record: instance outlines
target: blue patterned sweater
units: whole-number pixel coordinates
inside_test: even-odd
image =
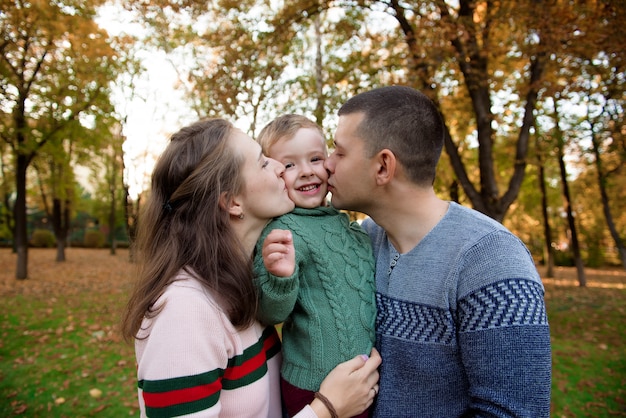
[[[529,417],[533,418],[548,417],[550,408],[551,362],[550,338],[544,300],[544,290],[531,256],[522,242],[499,223],[476,211],[451,203],[446,215],[414,249],[400,255],[390,243],[384,231],[369,218],[362,224],[372,240],[376,261],[377,313],[376,328],[376,345],[382,356],[380,390],[375,406],[374,417]]]

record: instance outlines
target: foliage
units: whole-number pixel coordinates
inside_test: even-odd
[[[103,233],[97,230],[86,230],[84,238],[84,246],[87,248],[100,248],[104,245],[105,241],[105,237]]]
[[[95,175],[95,184],[94,194],[91,200],[91,206],[90,213],[97,219],[101,225],[105,225],[109,232],[108,239],[109,245],[115,238],[115,231],[126,227],[125,211],[126,197],[126,190],[123,179],[124,170],[123,151],[122,147],[124,138],[119,128],[109,133],[110,137],[110,143],[100,151],[100,158],[93,164],[92,169]],[[129,239],[125,236],[125,240]]]
[[[605,249],[616,249],[617,255],[616,260],[626,269],[626,251],[624,247],[622,210],[615,207],[622,207],[619,190],[611,188],[610,184],[614,182],[622,183],[626,177],[623,168],[626,157],[624,142],[624,130],[615,126],[623,126],[626,79],[626,56],[623,52],[625,15],[624,8],[610,2],[584,2],[572,3],[572,9],[564,16],[566,25],[552,28],[557,40],[570,39],[566,45],[555,52],[545,82],[544,104],[543,109],[554,109],[553,114],[558,117],[558,140],[551,145],[564,145],[568,160],[567,170],[574,180],[581,174],[596,177],[593,187],[577,188],[573,183],[571,200],[573,212],[576,217],[576,230],[572,227],[569,235],[573,238],[578,231],[585,235],[581,241],[581,252],[591,264],[603,263]],[[571,26],[571,22],[577,22],[576,26]]]
[[[63,2],[26,2],[1,0],[0,29],[3,36],[0,65],[0,137],[11,150],[15,174],[15,240],[18,256],[17,279],[27,278],[26,212],[27,170],[35,158],[46,156],[55,166],[67,168],[71,154],[66,145],[82,141],[85,148],[90,136],[90,124],[98,120],[104,126],[103,120],[114,111],[109,99],[110,85],[124,68],[124,60],[119,58],[121,50],[114,49],[108,35],[94,23],[96,9],[103,1],[77,2],[70,0]],[[60,187],[59,191],[73,188],[57,178],[54,183]]]
[[[384,84],[409,84],[429,94],[441,109],[449,134],[435,185],[439,195],[475,207],[504,222],[525,241],[538,261],[544,259],[545,239],[539,233],[542,223],[538,171],[545,168],[549,221],[558,258],[571,263],[567,245],[571,235],[564,217],[551,119],[555,101],[563,103],[560,129],[565,132],[575,218],[587,265],[619,264],[616,246],[626,227],[626,146],[624,131],[626,9],[615,1],[550,2],[539,14],[533,0],[511,2],[457,1],[384,1],[254,0],[180,1],[155,0],[140,2],[122,0],[135,13],[135,20],[146,24],[145,41],[167,53],[179,75],[179,90],[184,90],[198,117],[227,115],[255,135],[268,119],[286,111],[307,114],[319,121],[331,139],[337,107],[354,93]],[[4,36],[0,66],[0,200],[0,238],[11,238],[15,223],[12,210],[25,214],[27,196],[29,208],[44,210],[47,200],[58,201],[78,217],[82,201],[75,192],[73,167],[80,163],[97,175],[90,215],[113,234],[136,214],[122,212],[127,193],[118,170],[124,170],[120,152],[124,117],[111,109],[111,81],[127,87],[126,94],[135,95],[132,80],[142,71],[131,56],[146,45],[131,46],[132,39],[108,37],[92,20],[102,1],[17,2],[0,1],[0,28]],[[41,181],[34,184],[34,175],[22,172],[36,165]],[[607,228],[609,214],[613,216],[614,228]],[[69,231],[71,241],[76,239],[81,233]]]
[[[4,204],[0,204],[0,242],[9,241],[12,237],[12,232],[10,226],[11,215],[8,207]]]
[[[9,165],[10,159],[10,150],[9,145],[0,140],[0,242],[11,240],[13,236],[13,218],[12,214],[13,200],[12,192],[13,190],[11,186],[15,184],[14,174]]]
[[[501,221],[521,192],[534,123],[536,104],[549,99],[553,93],[551,74],[559,74],[561,85],[591,80],[594,67],[615,69],[604,74],[623,74],[623,54],[618,53],[623,40],[624,11],[610,2],[557,2],[544,5],[544,13],[536,14],[536,2],[411,1],[399,2],[363,0],[356,2],[320,2],[316,0],[272,2],[257,0],[203,2],[194,0],[173,4],[159,0],[141,3],[127,2],[152,29],[158,45],[175,56],[184,57],[192,68],[189,73],[181,72],[181,78],[199,115],[225,115],[250,121],[250,133],[258,129],[259,112],[266,111],[268,120],[278,112],[309,113],[330,132],[334,120],[330,117],[347,97],[362,90],[384,84],[409,84],[429,94],[441,109],[449,134],[446,138],[447,161],[452,170],[441,170],[446,178],[437,183],[440,188],[462,187],[466,199],[476,208]],[[623,96],[623,76],[616,75],[610,83],[613,98]]]
[[[44,248],[52,248],[55,244],[55,239],[54,235],[51,230],[45,229],[35,229],[31,237],[30,243],[33,247]]]
[[[120,69],[116,59],[117,54],[112,48],[105,32],[98,28],[92,20],[98,2],[67,4],[52,2],[23,3],[19,2],[3,2],[2,32],[5,40],[2,51],[3,59],[0,68],[2,75],[3,124],[2,137],[18,155],[23,155],[30,161],[42,147],[47,145],[51,147],[59,146],[63,140],[88,137],[88,118],[105,111],[111,112],[111,106],[108,100],[108,83],[113,80]],[[54,151],[50,148],[47,153],[54,156]]]
[[[560,266],[573,267],[575,264],[573,257],[570,251],[555,250],[554,254],[555,258],[555,265]]]
[[[174,63],[180,76],[180,87],[185,89],[189,101],[199,116],[227,116],[248,125],[248,132],[254,136],[267,121],[281,113],[291,112],[308,113],[330,132],[331,115],[353,91],[371,84],[370,79],[379,83],[399,80],[392,75],[394,58],[382,59],[376,51],[383,49],[382,55],[389,58],[387,38],[378,34],[390,31],[379,24],[364,25],[363,21],[371,22],[369,9],[336,7],[331,2],[301,1],[274,2],[246,0],[236,2],[225,0],[210,2],[190,1],[176,4],[158,0],[149,2],[126,2],[129,8],[152,29],[150,39],[176,62],[184,61],[188,71]]]

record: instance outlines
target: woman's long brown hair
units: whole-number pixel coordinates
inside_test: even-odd
[[[192,274],[217,297],[234,326],[242,328],[252,324],[256,313],[257,295],[253,282],[251,254],[246,254],[229,221],[229,213],[220,204],[221,195],[227,201],[243,189],[242,167],[244,158],[228,142],[234,128],[229,122],[221,119],[209,119],[198,122],[182,129],[174,135],[156,165],[152,176],[151,193],[139,219],[136,244],[139,267],[139,277],[128,303],[122,322],[122,334],[126,340],[131,341],[136,337],[144,317],[154,317],[162,307],[154,305],[166,288],[174,279],[177,272],[183,269]]]

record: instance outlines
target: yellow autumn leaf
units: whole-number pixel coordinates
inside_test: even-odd
[[[102,395],[102,391],[100,389],[94,388],[89,391],[90,396],[97,399],[98,397],[99,399]]]

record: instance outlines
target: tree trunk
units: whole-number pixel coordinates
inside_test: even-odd
[[[598,140],[592,127],[591,139],[594,155],[599,189],[601,194],[601,199],[606,222],[612,237],[618,250],[623,268],[626,269],[626,249],[613,220],[613,218],[609,203],[609,198],[606,189],[606,175],[604,174]]]
[[[538,53],[529,59],[529,76],[525,97],[524,114],[516,144],[516,151],[513,157],[513,170],[506,190],[501,195],[498,186],[493,149],[496,134],[492,126],[494,118],[491,100],[488,52],[482,37],[487,35],[473,19],[477,3],[467,0],[460,0],[459,5],[459,14],[457,18],[450,15],[446,2],[438,2],[441,20],[455,30],[449,30],[449,41],[456,53],[456,61],[463,75],[465,85],[471,101],[476,123],[480,185],[478,189],[470,180],[466,168],[446,125],[445,140],[445,148],[459,183],[470,200],[474,208],[498,221],[502,222],[510,206],[518,197],[525,174],[527,151],[531,128],[534,123],[534,111],[537,100],[539,84],[545,68],[546,58],[544,53]],[[436,93],[431,87],[437,83],[434,78],[433,65],[425,58],[412,23],[406,14],[406,9],[397,1],[393,1],[389,3],[394,12],[393,15],[399,23],[409,50],[410,68],[409,79],[435,102],[441,110]]]
[[[129,260],[131,263],[135,261],[135,247],[134,243],[136,238],[138,219],[138,213],[140,205],[141,195],[138,195],[136,205],[133,202],[130,196],[128,186],[124,185],[125,193],[125,202],[124,211],[126,227],[129,243]]]
[[[535,147],[535,153],[537,161],[538,171],[538,179],[541,196],[541,206],[543,221],[545,243],[544,258],[544,263],[546,267],[546,277],[550,278],[554,278],[554,249],[552,245],[552,238],[548,208],[548,202],[546,184],[545,178],[544,149],[542,146],[542,138],[537,136]],[[537,126],[535,126],[535,131],[538,131]]]
[[[27,279],[28,275],[28,247],[27,224],[26,197],[26,173],[28,165],[28,157],[18,153],[16,167],[16,200],[14,208],[15,230],[15,245],[17,256],[16,275],[16,279],[21,280]]]
[[[53,199],[52,220],[53,228],[57,244],[57,251],[56,262],[65,262],[66,260],[65,251],[70,222],[70,203],[69,199],[65,199],[64,205],[59,197],[54,197]]]
[[[455,178],[450,185],[449,190],[450,200],[454,202],[459,203],[459,183]]]
[[[65,244],[62,240],[57,240],[56,243],[56,250],[57,248],[56,257],[56,262],[64,262],[66,261],[65,252]]]
[[[4,161],[4,154],[0,150],[0,174],[1,176],[0,181],[2,192],[2,204],[6,210],[0,212],[2,218],[0,222],[5,224],[11,233],[12,241],[13,245],[12,246],[13,253],[15,253],[15,239],[14,241],[15,233],[14,210],[14,205],[12,205],[10,200],[9,183],[6,174],[6,169]]]
[[[110,195],[111,199],[109,211],[109,229],[110,251],[110,255],[116,255],[116,250],[115,229],[116,217],[115,210],[116,206],[115,191],[115,187],[112,185],[110,188]],[[113,170],[115,170],[115,164],[113,164]],[[115,175],[113,178],[115,179]]]
[[[575,221],[571,206],[571,200],[567,176],[567,172],[564,157],[564,146],[565,148],[563,133],[559,127],[559,123],[558,112],[555,105],[555,129],[557,140],[558,160],[559,164],[563,195],[564,199],[569,228],[571,236],[571,245],[578,276],[579,286],[584,288],[586,285],[586,279],[583,262],[582,260]]]
[[[319,126],[323,126],[325,114],[325,106],[323,90],[324,83],[323,68],[322,45],[322,40],[320,15],[318,14],[314,17],[315,39],[315,74],[316,96],[316,107],[314,112],[316,120]]]
[[[3,203],[6,209],[7,210],[3,213],[4,217],[3,222],[7,225],[10,232],[11,232],[12,242],[12,252],[16,254],[16,250],[15,235],[16,235],[15,228],[15,212],[14,210],[15,206],[11,204],[8,193],[4,197],[4,201]]]
[[[545,175],[543,163],[541,160],[539,163],[539,185],[541,193],[542,212],[545,242],[545,249],[544,262],[546,266],[546,277],[550,278],[554,278],[554,251],[552,245],[551,231],[548,212],[547,195],[545,181]]]
[[[619,253],[622,264],[626,270],[626,248],[622,247],[618,248]]]

